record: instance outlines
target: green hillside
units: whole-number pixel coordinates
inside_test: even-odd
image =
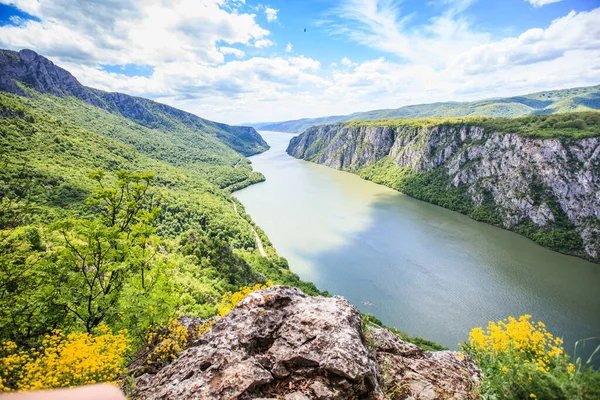
[[[355,113],[344,116],[337,116],[268,123],[257,123],[252,125],[257,129],[275,131],[299,133],[311,126],[349,121],[397,118],[440,118],[474,116],[499,117],[511,118],[530,115],[560,113],[579,111],[596,110],[600,109],[600,85],[593,86],[541,92],[520,96],[471,102],[448,102],[405,106],[397,109],[389,109]]]
[[[278,256],[267,238],[244,211],[244,207],[228,193],[232,190],[263,179],[262,175],[252,171],[249,161],[215,138],[194,136],[191,132],[170,131],[163,127],[151,129],[72,97],[59,97],[26,89],[29,97],[0,92],[0,294],[0,336],[27,348],[34,346],[48,333],[55,329],[66,331],[93,330],[101,324],[128,329],[137,344],[152,327],[185,313],[207,317],[215,314],[223,293],[237,290],[240,286],[268,281],[299,286],[309,293],[318,293],[314,285],[303,282],[288,269],[286,260]],[[268,254],[264,258],[258,251],[254,230],[258,232]]]
[[[245,156],[256,154],[266,150],[270,147],[252,127],[231,126],[206,120],[190,113],[147,99],[114,92],[107,92],[81,85],[72,74],[33,51],[25,49],[18,52],[0,49],[0,90],[26,97],[31,95],[31,89],[39,93],[50,94],[63,98],[75,98],[89,105],[126,118],[141,126],[155,130],[165,143],[173,139],[178,146],[190,144],[194,148],[203,146],[203,141],[211,151],[216,140]]]

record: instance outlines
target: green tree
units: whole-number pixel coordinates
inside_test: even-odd
[[[62,246],[57,252],[56,266],[57,280],[60,284],[58,290],[58,301],[90,332],[114,311],[125,282],[136,273],[140,275],[142,287],[145,287],[144,275],[157,251],[158,240],[154,235],[154,224],[161,210],[152,206],[149,191],[152,175],[122,171],[117,172],[117,180],[114,187],[104,186],[104,171],[95,171],[89,176],[98,181],[99,187],[88,199],[88,203],[97,209],[98,215],[94,220],[65,219],[55,224],[54,229],[60,234]]]

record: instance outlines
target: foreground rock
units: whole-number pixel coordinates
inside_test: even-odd
[[[363,333],[361,316],[357,309],[341,297],[328,298],[307,296],[298,289],[286,287],[273,287],[253,293],[225,317],[214,324],[211,329],[172,363],[153,374],[145,374],[136,379],[136,399],[259,399],[264,398],[291,399],[406,399],[462,399],[471,398],[472,387],[479,382],[479,373],[474,364],[455,352],[425,352],[416,346],[402,341],[385,329],[373,329]]]

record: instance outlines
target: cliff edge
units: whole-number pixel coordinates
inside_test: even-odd
[[[358,310],[342,297],[311,297],[296,288],[277,286],[252,293],[229,314],[212,325],[211,329],[194,342],[172,363],[153,374],[146,373],[136,379],[136,399],[296,399],[466,399],[474,397],[473,388],[479,383],[479,370],[465,354],[453,351],[425,352],[416,345],[404,342],[386,329],[365,326]]]
[[[600,262],[600,134],[600,113],[574,113],[561,116],[566,121],[555,124],[577,126],[581,122],[585,129],[565,128],[545,128],[559,116],[542,116],[511,120],[482,119],[440,123],[398,122],[353,126],[338,124],[313,127],[291,140],[287,152],[292,156],[358,174],[362,177],[390,187],[416,198],[465,214],[474,219],[505,228],[527,236],[543,246],[568,254],[576,255],[596,262]],[[519,133],[536,124],[542,127],[539,134]],[[501,123],[507,124],[516,134],[502,128]]]

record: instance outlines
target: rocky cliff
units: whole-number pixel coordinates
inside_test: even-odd
[[[494,224],[523,234],[543,245],[563,252],[580,256],[599,262],[600,252],[600,141],[598,137],[574,138],[578,135],[565,135],[555,138],[544,138],[514,133],[507,133],[474,123],[459,122],[425,126],[397,123],[388,126],[335,124],[313,127],[291,140],[287,152],[293,156],[343,170],[354,172],[365,178],[384,184],[413,196],[466,214],[475,219]]]
[[[27,97],[27,92],[19,83],[39,92],[59,96],[71,96],[79,99],[91,105],[122,116],[149,128],[186,129],[198,130],[212,135],[243,155],[247,156],[259,153],[269,148],[267,144],[254,128],[231,126],[203,119],[193,114],[150,100],[115,92],[111,93],[84,86],[68,71],[55,65],[53,62],[31,50],[24,49],[18,52],[7,50],[0,50],[0,90]]]
[[[451,351],[427,352],[412,344],[404,342],[388,330],[363,324],[359,311],[343,298],[310,297],[295,288],[277,286],[252,293],[229,314],[212,325],[211,329],[194,342],[169,365],[159,370],[139,376],[135,382],[134,399],[277,399],[296,400],[319,399],[467,399],[475,397],[474,390],[479,383],[480,373],[471,360],[462,353]]]

